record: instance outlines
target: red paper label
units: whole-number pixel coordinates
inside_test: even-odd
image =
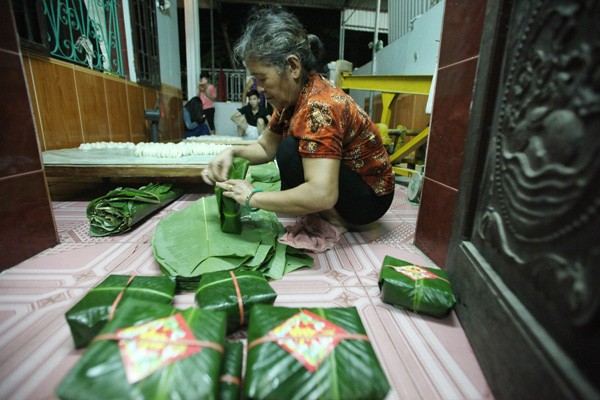
[[[201,347],[183,343],[176,343],[180,341],[191,341],[196,340],[185,320],[181,314],[178,313],[172,316],[151,321],[142,325],[125,328],[116,332],[119,339],[118,343],[128,382],[132,384],[141,380],[161,368],[183,358],[188,357],[201,351]]]
[[[390,266],[390,267],[406,276],[415,281],[423,279],[439,279],[439,277],[428,270],[422,267],[415,265],[406,265],[404,266]]]
[[[297,359],[309,372],[313,373],[340,341],[338,336],[347,334],[345,330],[313,313],[306,310],[304,310],[291,317],[283,323],[269,332],[268,337],[280,338],[275,342]]]

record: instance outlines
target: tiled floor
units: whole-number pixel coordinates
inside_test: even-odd
[[[418,208],[406,201],[406,187],[397,186],[396,198],[388,213],[367,231],[345,233],[339,244],[327,252],[315,255],[315,268],[298,270],[271,284],[279,294],[275,305],[316,307],[357,306],[380,361],[393,388],[387,399],[488,399],[492,396],[470,346],[454,313],[443,319],[435,319],[394,308],[381,302],[377,284],[379,269],[385,254],[426,266],[434,265],[412,244]],[[161,211],[127,234],[105,238],[92,238],[87,235],[88,224],[85,215],[86,202],[53,202],[56,221],[62,243],[0,274],[0,399],[53,399],[55,388],[83,352],[74,350],[64,313],[91,288],[110,274],[159,275],[160,269],[153,256],[150,240],[158,221],[169,213],[183,208],[199,198],[200,194],[187,194]],[[194,306],[193,294],[176,295],[176,307]],[[284,226],[294,222],[291,218],[281,217]]]

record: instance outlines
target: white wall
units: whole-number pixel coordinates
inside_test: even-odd
[[[375,75],[434,75],[439,54],[441,32],[443,21],[445,1],[441,1],[414,21],[414,29],[382,49],[377,54]],[[369,91],[351,90],[350,95],[356,100],[359,105],[363,106],[365,98],[369,97]],[[371,62],[354,70],[351,74],[357,76],[371,75]]]
[[[178,17],[177,12],[177,1],[171,1],[172,5],[165,15],[157,7],[157,24],[161,82],[170,86],[181,89],[181,73],[179,47]]]
[[[214,102],[215,108],[215,131],[217,135],[224,135],[237,136],[237,129],[236,125],[232,122],[230,118],[238,109],[242,107],[241,102]]]

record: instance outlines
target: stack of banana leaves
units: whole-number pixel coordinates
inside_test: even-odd
[[[143,276],[109,275],[106,279],[92,289],[65,314],[68,323],[71,331],[75,347],[79,348],[87,346],[109,320],[112,314],[122,305],[125,300],[132,298],[141,299],[167,305],[172,303],[175,295],[175,282],[170,278],[163,276]]]
[[[120,234],[131,230],[133,226],[154,212],[164,207],[182,194],[180,190],[173,188],[171,184],[149,184],[138,189],[130,188],[118,188],[90,202],[86,211],[90,223],[89,236],[104,236]]]
[[[280,243],[277,240],[285,230],[274,213],[262,209],[252,213],[252,217],[243,223],[243,228],[240,234],[222,232],[218,207],[215,196],[208,196],[200,199],[184,209],[169,214],[158,223],[152,242],[155,258],[159,264],[164,275],[176,278],[178,289],[184,291],[194,291],[198,286],[200,277],[207,272],[234,270],[252,270],[261,272],[269,279],[281,279],[285,274],[302,267],[313,267],[314,259],[302,251]]]
[[[60,399],[219,399],[221,370],[224,352],[226,323],[225,313],[191,308],[181,310],[168,305],[136,299],[126,299],[118,309],[112,320],[108,322],[83,355],[57,388],[56,393]]]
[[[289,308],[258,304],[252,308],[248,331],[248,338],[244,394],[246,399],[300,399],[306,398],[338,400],[367,399],[384,399],[390,389],[389,384],[367,335],[356,308]]]

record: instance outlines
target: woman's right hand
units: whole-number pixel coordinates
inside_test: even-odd
[[[204,182],[212,186],[217,182],[222,182],[228,179],[229,172],[233,162],[234,152],[232,148],[227,148],[212,158],[208,165],[202,172],[201,176]]]

